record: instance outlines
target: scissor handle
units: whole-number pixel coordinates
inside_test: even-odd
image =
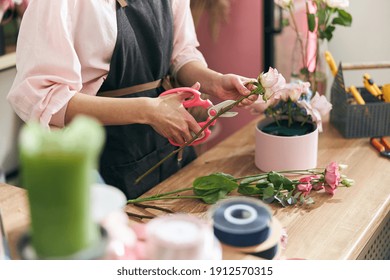
[[[183,106],[186,108],[200,106],[206,109],[207,109],[211,106],[213,106],[212,102],[209,100],[205,100],[201,98],[201,93],[197,90],[193,88],[189,87],[180,87],[178,88],[174,88],[166,91],[161,94],[160,95],[160,96],[164,96],[170,94],[176,94],[182,92],[187,92],[192,93],[193,97],[184,101],[183,102]]]
[[[192,93],[193,97],[184,101],[183,100],[183,105],[185,108],[189,108],[193,107],[200,106],[206,109],[214,105],[213,104],[210,100],[205,100],[201,98],[201,93],[197,90],[193,88],[187,87],[180,87],[178,88],[174,88],[166,91],[161,94],[160,95],[160,96],[164,96],[170,94],[176,94],[180,92],[188,92]],[[216,121],[215,119],[203,132],[204,135],[196,140],[190,144],[190,146],[194,146],[202,143],[206,141],[211,134],[209,127],[215,125]],[[202,122],[198,122],[199,126],[203,128],[210,120],[212,118],[208,117],[206,121]],[[182,146],[169,139],[168,139],[171,144],[175,146]]]

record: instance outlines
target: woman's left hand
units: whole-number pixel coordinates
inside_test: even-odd
[[[226,100],[230,99],[235,101],[243,96],[249,95],[255,86],[249,82],[257,81],[255,79],[251,79],[247,78],[234,74],[225,74],[220,76],[218,86],[216,90],[216,96],[221,99]],[[255,101],[257,100],[258,96],[256,95],[252,95],[242,101],[237,105],[240,107],[251,105]]]

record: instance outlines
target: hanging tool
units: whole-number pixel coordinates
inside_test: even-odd
[[[368,73],[365,73],[363,76],[363,83],[366,89],[374,96],[380,99],[382,99],[382,92],[379,88],[375,83],[371,77]]]
[[[383,137],[371,137],[370,140],[371,145],[378,151],[379,151],[380,155],[382,156],[390,159],[390,144],[388,140]]]

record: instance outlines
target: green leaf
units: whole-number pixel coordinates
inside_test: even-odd
[[[338,19],[337,22],[337,24],[341,25],[346,26],[351,26],[352,22],[352,18],[351,14],[350,14],[344,10],[339,9],[337,10],[338,14],[338,17],[334,19]],[[334,24],[336,24],[336,23],[331,22]]]
[[[256,183],[256,187],[259,189],[266,189],[264,188],[268,187],[269,182],[266,180],[260,180]]]
[[[308,27],[310,32],[313,32],[315,30],[316,24],[315,18],[315,14],[313,14],[309,13],[308,15],[307,13]]]
[[[332,34],[335,29],[335,26],[331,25],[330,25],[323,31],[319,31],[319,35],[321,39],[325,39],[329,41],[330,41],[333,36],[333,34]]]
[[[268,174],[268,179],[275,187],[278,190],[282,188],[286,190],[290,191],[294,189],[294,186],[292,181],[286,177],[276,172],[273,171]]]
[[[268,187],[264,189],[263,194],[263,199],[266,200],[270,198],[274,197],[275,190],[274,185],[270,183],[269,185],[268,183]]]
[[[215,190],[200,198],[203,202],[204,202],[208,204],[214,204],[218,201],[226,197],[228,193],[227,192],[222,190],[218,191],[219,190]]]
[[[233,181],[234,177],[228,174],[220,173],[215,173],[213,174],[196,178],[193,183],[193,191],[195,195],[200,197],[205,203],[212,204],[225,197],[232,191],[238,187],[237,182]]]
[[[261,195],[263,192],[263,190],[256,187],[257,186],[251,185],[242,185],[238,186],[238,193],[239,193],[243,195],[250,195],[248,196],[255,195]]]
[[[309,197],[305,199],[305,203],[308,204],[314,204],[315,203],[313,199],[310,197]]]

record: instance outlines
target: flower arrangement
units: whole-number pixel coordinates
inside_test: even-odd
[[[290,26],[296,34],[298,46],[298,50],[296,50],[299,55],[299,73],[292,73],[299,76],[297,77],[306,81],[311,81],[315,93],[317,90],[316,80],[321,79],[315,75],[320,75],[318,67],[318,64],[321,59],[320,56],[320,42],[325,40],[329,42],[332,38],[337,25],[342,26],[351,26],[352,22],[352,16],[345,10],[349,5],[349,0],[304,0],[306,9],[307,21],[307,28],[305,38],[302,38],[302,34],[300,26],[297,25],[295,3],[299,0],[274,0],[276,4],[288,13],[289,17],[284,20],[284,25]]]
[[[313,96],[310,90],[310,83],[300,81],[292,83],[286,83],[285,78],[275,69],[270,68],[268,72],[259,76],[262,85],[267,88],[263,97],[258,99],[255,103],[250,106],[253,113],[265,113],[265,115],[274,118],[275,124],[263,129],[264,132],[281,136],[303,135],[309,132],[309,128],[304,125],[309,122],[315,122],[320,132],[322,131],[322,119],[327,116],[332,107],[331,103],[327,101],[326,97],[317,93]]]
[[[309,195],[312,190],[318,191],[323,190],[330,195],[334,195],[339,186],[350,187],[355,182],[340,173],[348,166],[332,162],[324,168],[319,168],[303,170],[289,170],[276,172],[274,171],[236,178],[228,174],[220,173],[213,173],[209,175],[196,178],[193,183],[193,187],[179,189],[174,191],[136,199],[128,200],[128,204],[159,200],[180,199],[199,199],[208,204],[213,204],[222,199],[226,198],[231,192],[236,191],[242,195],[253,197],[257,197],[265,202],[270,203],[277,201],[283,206],[298,204],[311,204],[315,202]],[[303,176],[297,179],[292,179],[285,175],[290,175]],[[177,195],[189,191],[193,191],[193,195]]]

